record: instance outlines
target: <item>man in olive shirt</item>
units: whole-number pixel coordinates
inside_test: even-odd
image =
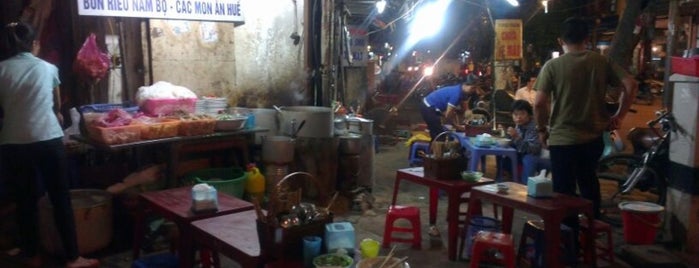
[[[569,18],[563,24],[561,35],[558,40],[564,51],[563,55],[545,63],[534,86],[537,92],[534,104],[535,117],[540,138],[549,147],[552,164],[553,187],[555,192],[572,195],[576,195],[576,185],[581,196],[592,201],[595,215],[598,219],[601,200],[599,182],[596,175],[596,166],[604,147],[602,136],[604,131],[618,128],[628,111],[637,91],[637,84],[633,77],[609,59],[595,52],[587,50],[588,26],[584,20],[577,18]],[[621,86],[623,93],[619,100],[619,109],[613,114],[609,114],[605,107],[605,96],[609,86]],[[577,219],[567,219],[567,224],[577,227]]]

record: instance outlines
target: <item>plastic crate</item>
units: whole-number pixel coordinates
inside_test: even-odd
[[[234,167],[230,168],[215,168],[198,170],[190,172],[185,175],[185,179],[194,183],[206,183],[214,187],[217,191],[225,193],[233,196],[239,198],[243,197],[247,175],[241,168]]]
[[[699,57],[686,58],[680,57],[672,57],[671,63],[672,67],[672,72],[674,73],[691,76],[699,76]]]
[[[110,103],[106,104],[94,104],[84,105],[79,107],[79,111],[82,113],[106,113],[112,110],[117,109],[122,109],[129,113],[135,113],[139,111],[139,107],[133,104],[128,103],[118,104],[113,104]]]
[[[183,113],[187,114],[195,112],[195,106],[197,99],[195,98],[183,98],[181,99],[148,99],[143,101],[140,105],[141,110],[147,115],[156,116],[163,116],[176,114]]]

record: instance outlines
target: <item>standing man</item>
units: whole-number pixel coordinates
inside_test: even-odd
[[[536,73],[525,72],[522,76],[522,82],[526,83],[526,85],[516,91],[514,100],[524,100],[529,102],[533,107],[537,91],[533,88],[536,81]]]
[[[561,56],[546,62],[539,74],[534,87],[537,92],[534,109],[538,132],[543,144],[548,144],[551,156],[553,184],[554,192],[576,196],[576,185],[581,196],[592,201],[595,217],[600,218],[600,188],[596,173],[596,167],[603,150],[603,131],[611,129],[617,129],[627,113],[637,92],[637,83],[633,77],[609,59],[597,53],[586,49],[588,38],[588,24],[580,18],[569,18],[563,22],[561,34],[558,41],[565,53]],[[609,86],[621,86],[623,93],[620,97],[618,110],[612,115],[605,108],[605,96]],[[578,225],[577,216],[564,222],[575,229]]]
[[[457,130],[463,131],[463,127],[456,116],[456,110],[460,110],[462,106],[462,102],[466,102],[478,97],[477,92],[478,77],[474,75],[470,75],[460,84],[444,87],[434,91],[423,98],[421,106],[421,114],[427,126],[432,140],[438,135],[446,130],[442,124],[442,117],[447,122],[451,123]]]

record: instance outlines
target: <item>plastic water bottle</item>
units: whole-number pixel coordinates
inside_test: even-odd
[[[265,190],[265,178],[259,170],[254,163],[250,163],[247,167],[248,177],[245,187],[245,191],[248,197],[248,200],[252,200],[252,198],[256,198],[261,204],[264,200]]]

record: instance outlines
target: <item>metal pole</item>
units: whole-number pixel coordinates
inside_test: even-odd
[[[668,30],[666,52],[665,67],[664,78],[664,82],[663,105],[666,109],[671,110],[672,104],[672,86],[674,86],[670,84],[669,78],[672,71],[672,56],[674,55],[676,35],[678,19],[678,15],[679,7],[678,0],[670,0],[669,3],[668,26]]]

